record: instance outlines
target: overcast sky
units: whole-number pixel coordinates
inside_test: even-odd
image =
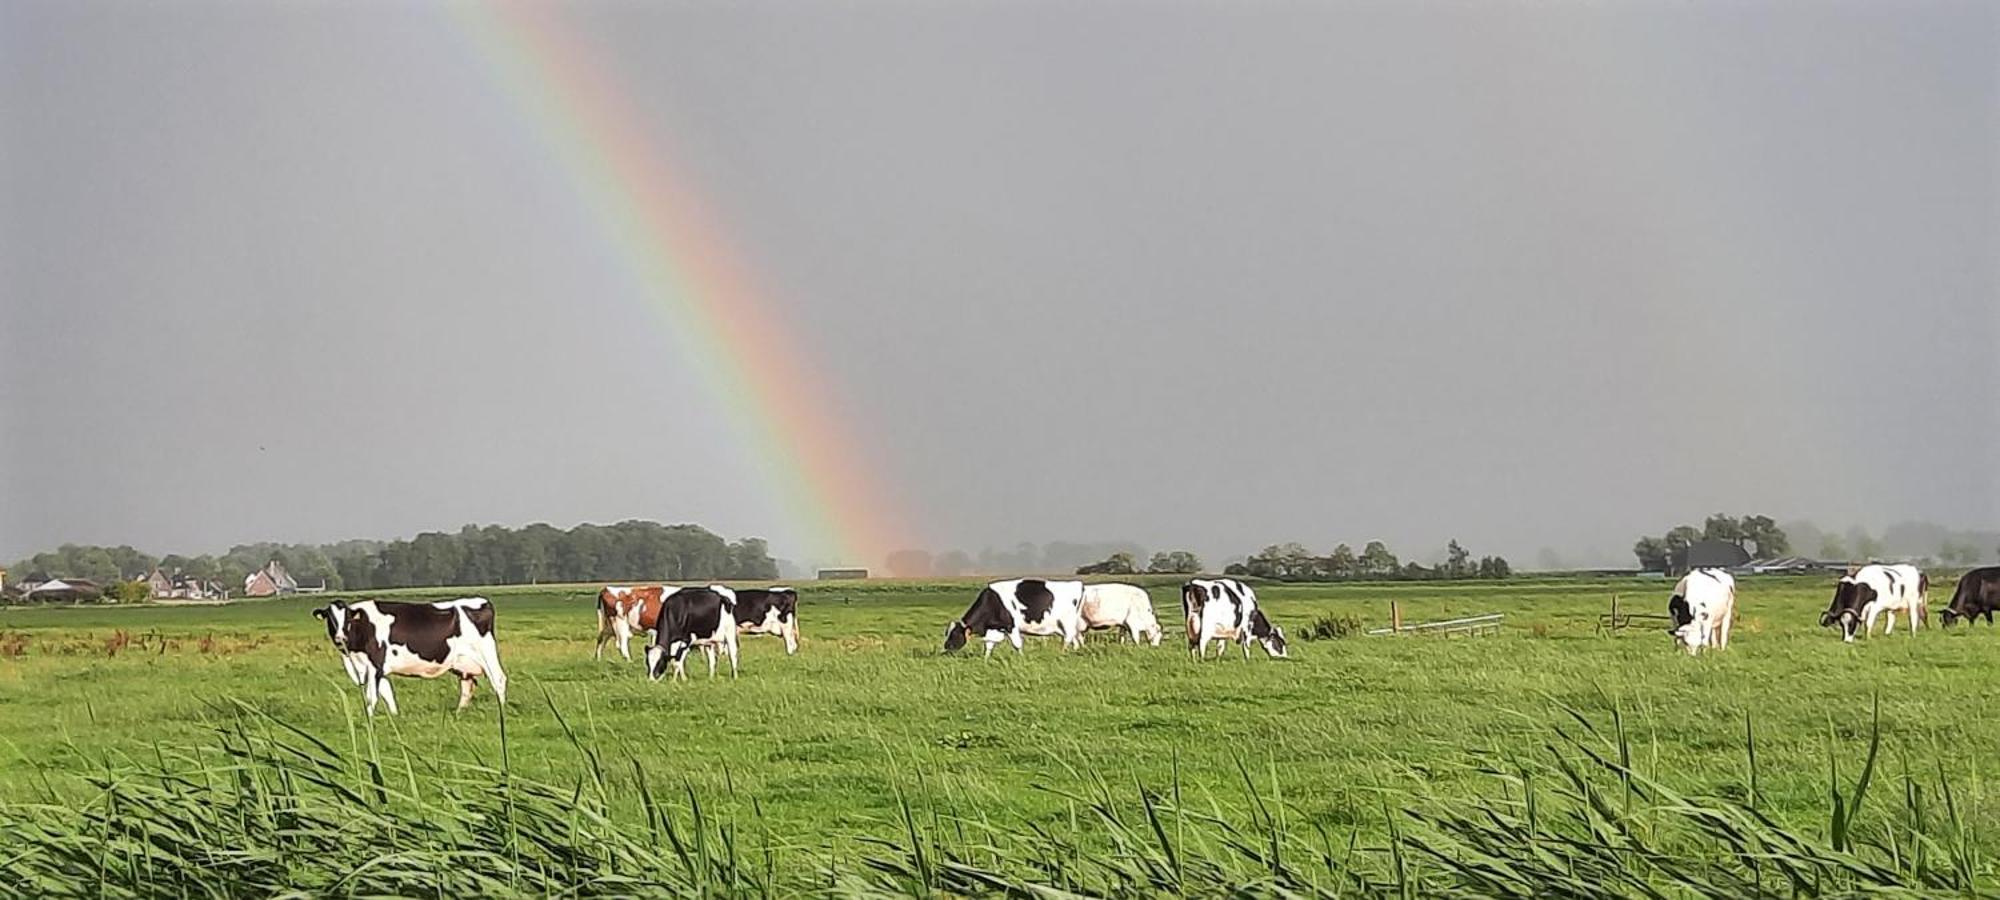
[[[1128,540],[1222,556],[1292,539],[1316,548],[1380,538],[1417,557],[1456,535],[1476,552],[1624,557],[1633,538],[1719,509],[1873,527],[1912,517],[1968,528],[2000,525],[2000,21],[1993,3],[1063,3],[566,4],[561,15],[595,73],[708,210],[776,314],[812,340],[802,355],[921,546],[936,550],[1052,540]],[[408,3],[9,2],[0,19],[0,560],[71,541],[201,553],[245,541],[401,536],[473,522],[694,521],[733,536],[769,535],[779,556],[812,557],[715,397],[644,301],[574,182],[456,14]]]

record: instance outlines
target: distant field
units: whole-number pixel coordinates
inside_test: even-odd
[[[1986,676],[2000,669],[2000,634],[1982,626],[1846,645],[1815,623],[1828,594],[1822,579],[1746,579],[1732,649],[1692,660],[1655,627],[1599,637],[1592,628],[1615,592],[1637,611],[1661,612],[1668,584],[1655,580],[1260,587],[1261,601],[1294,638],[1292,658],[1191,662],[1180,640],[1174,589],[1152,588],[1169,638],[1159,650],[1096,640],[1076,654],[1032,638],[1026,655],[940,657],[942,631],[972,597],[975,581],[802,584],[803,650],[789,659],[774,638],[746,638],[742,679],[706,679],[696,656],[691,684],[647,683],[638,663],[590,659],[594,625],[589,588],[493,588],[510,688],[507,760],[514,773],[566,785],[596,778],[582,745],[595,751],[615,815],[644,821],[632,758],[668,787],[756,820],[785,846],[828,859],[906,832],[899,797],[920,796],[1010,830],[1075,823],[1079,804],[1045,788],[1088,795],[1102,779],[1115,791],[1172,784],[1220,810],[1245,811],[1245,774],[1281,797],[1285,814],[1344,839],[1380,843],[1392,805],[1510,791],[1490,773],[1544,765],[1557,728],[1578,729],[1565,706],[1601,725],[1621,719],[1637,767],[1675,790],[1749,801],[1746,726],[1755,736],[1758,808],[1807,836],[1826,832],[1830,756],[1850,781],[1865,754],[1872,697],[1880,696],[1884,772],[1944,773],[1956,782],[1955,806],[1972,821],[2000,822],[2000,796],[1984,787],[1977,765],[2000,740],[2000,700]],[[89,796],[75,776],[210,740],[234,698],[357,755],[370,740],[358,690],[349,684],[309,611],[317,597],[211,607],[0,609],[0,676],[0,801]],[[402,717],[376,719],[373,739],[386,759],[501,761],[498,715],[484,684],[472,710],[454,715],[455,684],[399,680]],[[1507,627],[1492,638],[1298,640],[1311,620],[1331,614],[1384,625],[1394,598],[1408,622],[1503,611]],[[1881,794],[1864,812],[1886,817],[1900,799]],[[1934,586],[1932,622],[1947,593]],[[1992,829],[1969,838],[1987,851]]]

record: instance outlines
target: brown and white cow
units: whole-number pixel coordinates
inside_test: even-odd
[[[650,584],[646,585],[607,585],[600,590],[597,600],[598,637],[594,658],[602,659],[604,645],[615,638],[621,657],[631,661],[628,643],[634,633],[642,633],[650,637],[657,628],[664,597],[679,588],[667,585]]]

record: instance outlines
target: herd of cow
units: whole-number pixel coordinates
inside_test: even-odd
[[[315,609],[350,678],[364,690],[370,716],[380,702],[397,711],[390,675],[432,678],[451,672],[460,678],[460,710],[469,704],[478,677],[487,677],[497,698],[504,704],[506,679],[498,656],[492,603],[482,597],[431,602],[337,601]],[[629,639],[635,634],[648,635],[645,657],[648,677],[685,679],[685,659],[696,647],[702,650],[713,678],[721,655],[728,656],[732,678],[738,673],[738,635],[765,634],[782,637],[788,656],[800,647],[796,591],[782,587],[742,589],[719,586],[654,585],[605,586],[597,595],[598,637],[594,655],[601,660],[605,645],[615,640],[621,655],[630,661]],[[1085,631],[1117,628],[1134,641],[1159,646],[1163,636],[1148,593],[1139,586],[1028,578],[993,582],[982,589],[966,612],[947,626],[944,650],[954,652],[975,636],[985,643],[987,656],[1003,640],[1022,651],[1024,635],[1059,636],[1065,648],[1080,646]],[[1219,644],[1218,659],[1231,641],[1240,645],[1247,660],[1253,642],[1278,659],[1288,655],[1284,632],[1265,617],[1250,586],[1235,579],[1190,579],[1181,593],[1191,654],[1204,659],[1209,643]]]
[[[433,602],[335,601],[316,610],[350,678],[364,690],[370,716],[380,700],[394,715],[397,706],[388,676],[438,677],[450,671],[460,677],[460,710],[468,705],[478,678],[487,677],[498,700],[505,703],[506,677],[499,662],[492,602],[476,597]],[[645,657],[648,677],[685,679],[685,659],[696,648],[702,649],[712,678],[724,654],[735,677],[739,634],[766,634],[782,637],[788,655],[799,650],[798,597],[790,588],[733,589],[725,586],[636,585],[603,587],[597,596],[597,658],[611,640],[630,661],[629,639],[636,633],[648,635]],[[965,612],[946,626],[944,651],[957,651],[975,638],[984,643],[987,657],[1003,641],[1022,651],[1024,635],[1059,637],[1066,648],[1081,646],[1085,632],[1110,628],[1157,648],[1163,636],[1147,591],[1135,585],[1025,578],[993,582],[983,587]],[[1288,655],[1285,633],[1265,616],[1250,585],[1231,578],[1188,580],[1180,592],[1190,654],[1206,660],[1210,644],[1218,644],[1217,659],[1235,642],[1248,660],[1253,642],[1277,659]],[[1869,565],[1842,576],[1820,625],[1840,627],[1844,641],[1872,634],[1878,618],[1887,615],[1885,634],[1893,631],[1897,614],[1907,615],[1912,634],[1927,616],[1928,577],[1911,565]],[[1669,601],[1670,634],[1691,653],[1727,647],[1735,610],[1735,581],[1722,570],[1698,569],[1679,580]],[[1985,567],[1964,574],[1944,615],[1944,624],[1984,615],[1989,625],[2000,608],[2000,567]]]
[[[1839,627],[1844,641],[1852,644],[1856,635],[1871,636],[1878,620],[1886,616],[1884,634],[1893,633],[1898,613],[1905,615],[1912,635],[1927,618],[1929,579],[1917,567],[1906,564],[1870,564],[1845,574],[1837,581],[1832,601],[1819,620],[1822,627]],[[1705,648],[1726,649],[1735,613],[1735,583],[1733,577],[1720,569],[1698,569],[1681,578],[1669,600],[1670,635],[1692,655]],[[1995,611],[2000,609],[2000,566],[1972,569],[1961,576],[1942,621],[1947,626],[1962,617],[1969,622],[1982,614],[1991,626]]]

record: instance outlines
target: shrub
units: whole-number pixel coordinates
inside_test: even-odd
[[[1310,622],[1303,631],[1301,636],[1306,640],[1325,640],[1345,638],[1362,634],[1364,630],[1364,624],[1359,618],[1351,615],[1323,615]]]

